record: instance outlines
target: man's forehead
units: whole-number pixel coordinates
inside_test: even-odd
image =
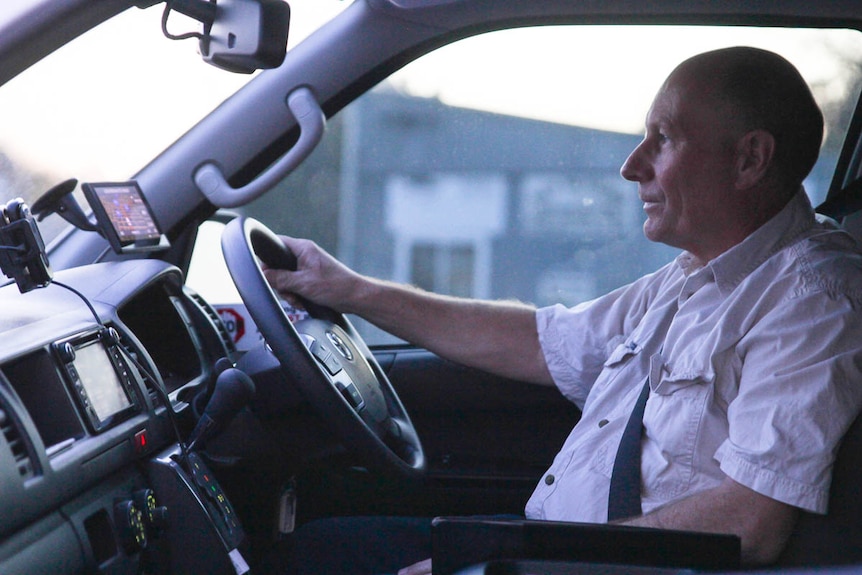
[[[654,98],[646,119],[648,125],[672,125],[676,123],[676,118],[679,113],[680,101],[680,94],[671,86],[669,90],[667,85],[663,85]]]
[[[715,96],[715,84],[701,74],[688,73],[679,69],[668,77],[656,95],[650,108],[647,118],[647,124],[667,125],[671,126],[683,123],[687,117],[702,114],[717,107],[718,100]]]

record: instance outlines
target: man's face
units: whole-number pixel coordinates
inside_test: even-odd
[[[695,75],[678,72],[673,74],[658,93],[647,116],[645,137],[622,166],[621,173],[624,178],[638,183],[638,192],[647,216],[643,231],[648,239],[690,251],[704,261],[711,259],[728,247],[724,243],[728,226],[733,226],[733,210],[728,204],[734,185],[733,179],[736,137],[731,125],[733,118],[727,111],[728,107],[715,100],[694,80]]]

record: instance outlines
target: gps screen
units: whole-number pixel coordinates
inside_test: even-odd
[[[150,209],[136,182],[119,183],[84,184],[83,189],[100,222],[104,223],[101,228],[108,234],[108,240],[115,248],[135,244],[152,244],[160,242],[161,234]]]

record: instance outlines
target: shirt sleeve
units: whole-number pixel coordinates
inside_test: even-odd
[[[610,354],[636,326],[666,282],[671,281],[671,276],[681,273],[678,266],[672,262],[658,271],[594,300],[569,308],[559,304],[537,310],[536,317],[539,340],[549,371],[562,394],[582,409],[588,395]]]
[[[737,353],[743,365],[737,396],[727,405],[729,436],[715,455],[724,473],[736,481],[766,496],[815,513],[826,513],[832,466],[841,439],[855,418],[862,404],[862,351],[862,318],[855,301],[846,296],[822,291],[795,297],[774,306],[738,344]]]

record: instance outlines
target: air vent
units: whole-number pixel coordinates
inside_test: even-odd
[[[233,339],[220,317],[214,308],[210,305],[198,294],[189,288],[185,287],[184,291],[197,305],[211,321],[217,330],[220,338],[227,352],[232,356],[236,351],[236,347]]]
[[[125,353],[132,361],[142,378],[153,405],[162,405],[160,397],[155,388],[157,384],[153,379],[151,372],[152,368],[149,363],[143,357],[138,348],[128,336],[124,332],[120,331],[119,345]]]
[[[27,479],[31,478],[35,475],[31,451],[29,443],[25,437],[21,432],[14,417],[0,406],[0,429],[11,451],[14,458],[20,475],[23,479]]]

